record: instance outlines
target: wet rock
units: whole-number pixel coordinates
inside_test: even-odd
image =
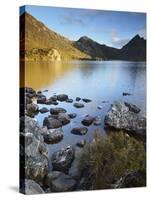
[[[72,191],[74,190],[76,185],[76,181],[71,177],[70,176],[63,173],[59,171],[53,171],[49,173],[47,177],[47,186],[48,184],[51,188],[52,192],[63,192]]]
[[[60,129],[55,129],[47,130],[47,134],[46,132],[43,136],[44,140],[45,143],[50,144],[54,144],[60,142],[63,138],[63,134],[64,136],[63,131],[60,127]]]
[[[37,104],[31,103],[32,104],[27,104],[27,108],[26,106],[27,111],[27,115],[31,117],[34,117],[37,113],[38,115],[39,110],[39,106]]]
[[[42,91],[37,91],[37,94],[42,94]]]
[[[48,108],[46,107],[41,108],[39,111],[41,112],[39,113],[44,113],[49,112]]]
[[[80,101],[82,99],[80,97],[76,97],[76,101]]]
[[[88,115],[84,116],[86,117],[80,122],[84,125],[87,126],[89,126],[93,123],[94,119],[92,116]]]
[[[86,142],[86,140],[82,140],[76,144],[78,147],[83,148],[85,146]]]
[[[88,129],[85,127],[76,127],[72,129],[71,132],[72,134],[79,135],[85,135],[87,133]]]
[[[21,191],[25,194],[31,195],[32,194],[44,194],[45,193],[42,188],[41,188],[39,184],[38,184],[34,181],[29,179],[25,179],[24,184],[24,185],[21,189]]]
[[[25,92],[25,93],[36,94],[36,92],[33,88],[27,87],[24,88]]]
[[[134,171],[126,173],[125,174],[123,177],[121,177],[119,181],[118,180],[114,187],[115,188],[123,188],[138,187],[142,187],[146,186],[146,173],[144,171],[140,171],[141,170],[137,171]]]
[[[70,118],[67,114],[63,113],[59,113],[58,116],[58,120],[63,124],[61,125],[65,125],[69,123],[70,123]]]
[[[140,108],[139,108],[135,105],[131,103],[125,102],[125,104],[129,109],[131,112],[138,113],[141,111]]]
[[[49,129],[53,129],[62,127],[62,123],[57,119],[52,116],[48,116],[50,117],[45,117],[43,122],[43,126],[45,126]]]
[[[134,133],[145,136],[146,134],[146,117],[141,114],[140,112],[138,113],[132,112],[129,107],[130,106],[125,106],[127,105],[123,102],[114,102],[114,104],[112,104],[110,109],[105,117],[105,119],[104,121],[106,126],[108,127],[115,128],[120,130],[124,130],[129,132]]]
[[[127,92],[123,92],[122,95],[125,96],[129,96],[133,94]]]
[[[73,104],[75,106],[73,107],[79,108],[83,108],[84,106],[85,105],[81,103],[77,103],[77,102]]]
[[[41,96],[37,98],[37,103],[40,104],[46,104],[46,97],[45,96]]]
[[[101,120],[98,116],[96,117],[95,118],[93,123],[96,127],[97,126],[101,124]]]
[[[50,113],[53,115],[58,115],[60,113],[66,113],[67,112],[64,108],[58,107],[54,108],[52,108],[50,109]]]
[[[72,119],[76,117],[78,115],[75,113],[71,113],[67,115]]]
[[[53,96],[49,98],[53,101],[57,101],[57,95],[53,95]]]
[[[68,95],[64,94],[61,94],[57,95],[57,100],[60,101],[66,101],[68,99]]]
[[[92,101],[92,100],[85,98],[81,99],[86,103],[88,103]]]
[[[51,99],[47,99],[45,104],[50,105],[58,105],[58,102],[55,100],[53,100],[50,98]]]
[[[43,92],[48,92],[47,88],[46,90],[43,90]]]
[[[68,103],[72,103],[73,101],[73,99],[67,99],[66,102]]]
[[[101,107],[103,106],[99,105],[96,107],[100,110],[103,108]]]
[[[54,170],[62,171],[62,172],[66,173],[70,167],[72,162],[74,158],[74,149],[70,146],[66,146],[68,147],[62,148],[62,149],[58,151],[53,153],[51,158],[53,169]]]

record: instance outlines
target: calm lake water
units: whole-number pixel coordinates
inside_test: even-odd
[[[73,103],[59,103],[58,107],[62,107],[66,109],[68,113],[74,112],[77,113],[77,117],[71,121],[71,123],[63,127],[64,134],[64,138],[59,144],[48,145],[49,151],[49,157],[52,152],[56,151],[65,146],[75,144],[85,138],[88,141],[92,140],[94,134],[98,129],[102,135],[106,134],[104,128],[104,117],[110,106],[115,100],[121,100],[130,102],[135,104],[141,108],[144,113],[146,109],[146,62],[137,62],[115,61],[83,61],[61,62],[33,62],[26,62],[25,69],[25,82],[26,86],[31,87],[37,91],[40,90],[42,91],[48,89],[48,92],[43,92],[48,98],[54,94],[66,94],[75,101],[75,97],[88,98],[93,101],[90,103],[84,103],[86,107],[79,109],[73,107]],[[80,126],[82,118],[88,114],[94,116],[98,116],[101,118],[102,122],[100,126],[96,126],[92,125],[88,128],[88,133],[84,136],[77,136],[70,133],[70,131],[73,127]],[[44,117],[49,115],[49,113],[44,114],[38,114],[36,117],[41,126],[42,125]],[[123,96],[122,93],[124,92],[128,92],[133,94],[130,96]],[[46,107],[50,108],[55,106],[38,105],[41,107]],[[99,105],[103,106],[101,110],[96,107]],[[107,103],[102,103],[102,101],[110,101]]]

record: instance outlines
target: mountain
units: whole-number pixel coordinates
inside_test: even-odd
[[[71,41],[46,27],[43,23],[40,22],[28,13],[26,12],[20,16],[20,51],[21,59],[26,59],[35,60],[39,58],[46,59],[59,56],[60,53],[61,60],[62,59],[66,59],[64,60],[71,59],[90,59],[90,56],[85,54],[86,53],[82,52],[73,46],[72,41]]]
[[[146,60],[146,41],[143,37],[142,39],[139,35],[136,35],[134,38],[129,41],[126,45],[122,47],[121,52],[121,58],[129,60],[140,60],[138,61],[142,60]]]
[[[146,60],[146,40],[137,35],[132,39],[124,46],[120,49],[115,48],[107,46],[103,44],[99,44],[99,43],[86,36],[81,37],[78,41],[72,41],[57,33],[47,27],[41,22],[29,14],[30,13],[24,12],[20,17],[20,54],[21,60],[60,60],[81,59],[86,60],[90,59],[95,60],[133,60],[142,61]]]
[[[119,55],[119,50],[115,48],[109,47],[105,45],[100,44],[95,41],[91,39],[86,36],[82,36],[84,37],[81,37],[78,41],[74,42],[74,46],[78,49],[91,56],[93,58],[91,59],[102,60],[106,60],[117,59]]]

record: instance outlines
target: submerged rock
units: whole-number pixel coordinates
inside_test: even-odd
[[[51,187],[52,192],[63,192],[72,191],[74,190],[76,185],[76,181],[71,177],[70,176],[63,173],[59,171],[53,171],[49,173],[46,179],[47,185]]]
[[[67,115],[72,119],[76,117],[78,115],[75,113],[71,113]]]
[[[50,113],[53,115],[58,115],[60,113],[66,113],[67,112],[64,108],[58,107],[54,108],[52,108],[50,109]]]
[[[79,108],[83,108],[84,106],[84,104],[76,102],[77,103],[72,104],[75,106],[73,107]]]
[[[96,107],[100,110],[103,108],[101,107],[103,106],[99,105]]]
[[[79,135],[85,135],[87,133],[88,129],[85,127],[76,127],[72,129],[71,132],[72,134]]]
[[[89,126],[93,123],[94,119],[92,116],[88,115],[84,116],[86,117],[80,122],[84,125],[87,126]]]
[[[55,129],[47,130],[47,134],[46,132],[43,136],[44,140],[45,143],[50,144],[55,144],[59,142],[63,139],[63,134],[64,136],[63,131],[60,127],[59,129]]]
[[[48,116],[50,117],[45,117],[43,122],[43,126],[45,126],[49,129],[53,129],[62,127],[62,122],[52,116]]]
[[[127,92],[123,92],[122,95],[125,96],[129,96],[133,94]]]
[[[69,123],[70,123],[70,118],[67,114],[63,113],[59,113],[58,116],[58,120],[63,124],[61,125],[65,125]]]
[[[76,144],[78,147],[83,148],[85,146],[86,142],[86,140],[82,140]]]
[[[76,97],[76,101],[80,101],[82,99],[80,97]]]
[[[73,99],[67,99],[66,102],[68,103],[72,103],[73,101]]]
[[[41,112],[39,113],[44,113],[49,112],[49,109],[46,107],[41,108],[39,111]]]
[[[54,170],[62,171],[62,172],[66,173],[70,167],[72,162],[74,158],[74,149],[70,146],[66,146],[68,147],[62,148],[62,149],[58,151],[53,153],[51,158],[53,169]]]
[[[115,128],[120,130],[124,130],[129,132],[139,134],[145,136],[146,134],[146,117],[141,114],[140,112],[138,113],[132,110],[132,112],[130,106],[127,106],[127,101],[126,103],[122,102],[114,102],[114,104],[112,104],[110,109],[106,115],[104,121],[106,126],[109,127]],[[136,107],[136,111],[138,110]]]
[[[57,100],[60,101],[66,101],[68,99],[68,95],[64,94],[61,94],[57,95]]]
[[[88,103],[92,101],[92,100],[85,98],[81,99],[86,103]]]

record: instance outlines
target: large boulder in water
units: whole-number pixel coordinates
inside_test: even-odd
[[[55,144],[59,142],[63,139],[63,134],[64,136],[63,132],[64,131],[60,128],[56,129],[48,129],[50,130],[46,129],[48,130],[43,134],[44,142],[48,144]]]
[[[45,126],[49,129],[53,129],[62,127],[62,122],[58,120],[58,119],[53,116],[48,116],[50,117],[45,117],[43,122],[43,126]]]
[[[108,112],[105,117],[105,125],[108,127],[117,129],[122,130],[128,131],[129,132],[134,133],[145,136],[146,134],[146,117],[141,114],[137,106],[134,105],[126,102],[114,102],[114,104],[112,104],[110,109]]]

